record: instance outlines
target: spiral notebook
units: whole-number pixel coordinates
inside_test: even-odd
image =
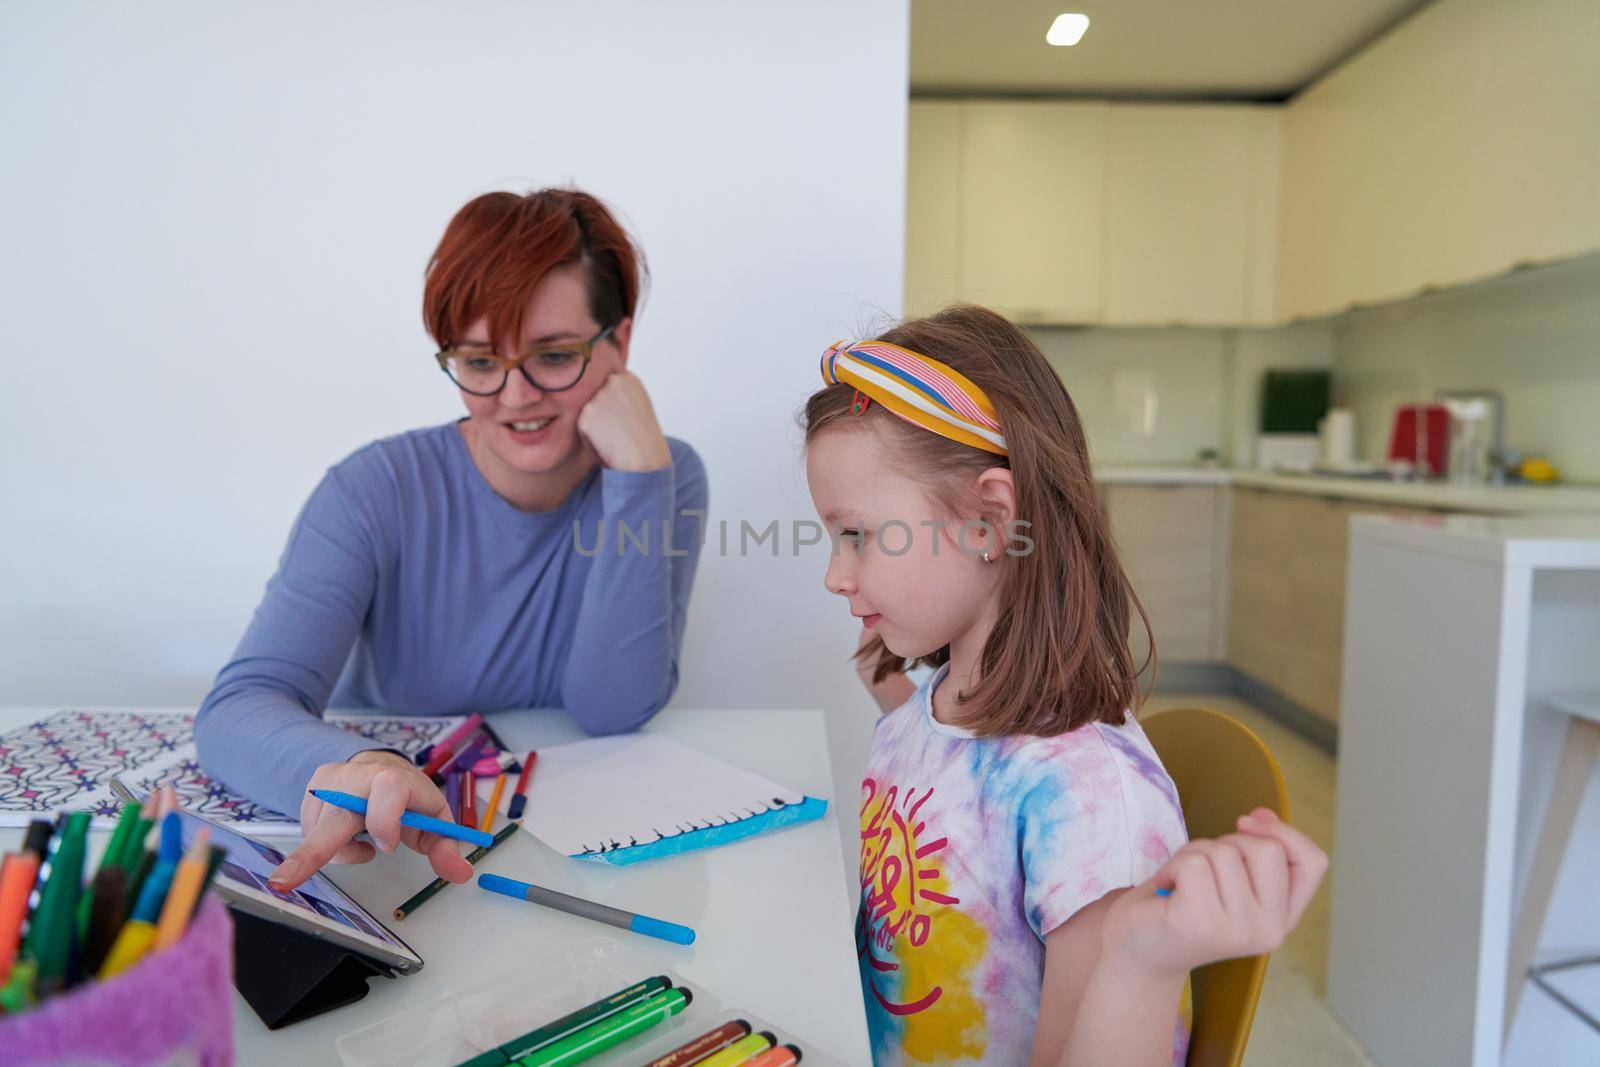
[[[586,740],[539,750],[522,826],[550,847],[572,857],[619,865],[725,844],[765,832],[819,818],[826,811],[826,802],[787,788],[666,737],[651,733]]]

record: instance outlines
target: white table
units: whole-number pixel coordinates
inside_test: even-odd
[[[507,927],[507,901],[469,886],[449,888],[402,923],[387,919],[393,908],[433,878],[424,858],[403,849],[366,865],[330,868],[335,880],[418,951],[426,965],[417,975],[392,981],[374,978],[368,996],[357,1004],[270,1033],[240,997],[236,1007],[236,1041],[240,1064],[287,1063],[300,1067],[339,1062],[335,1047],[340,1036],[518,968],[517,963],[562,951],[597,936],[607,936],[717,994],[723,1003],[752,1012],[849,1065],[869,1065],[870,1057],[853,934],[854,897],[841,872],[838,826],[831,811],[819,820],[716,849],[618,868],[563,857],[527,834],[514,835],[481,868],[689,925],[699,934],[693,947],[671,945],[530,905]],[[668,710],[647,727],[834,804],[823,716],[817,710]],[[581,738],[561,712],[496,713],[489,721],[509,746],[524,750]],[[48,708],[0,708],[0,732],[52,713]],[[0,848],[15,848],[22,832],[0,829]],[[95,833],[95,855],[108,834]],[[529,801],[537,804],[537,770]]]

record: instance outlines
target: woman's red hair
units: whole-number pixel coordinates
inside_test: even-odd
[[[599,327],[613,326],[634,314],[646,273],[642,252],[600,199],[574,189],[544,189],[521,195],[502,191],[479,196],[462,207],[449,224],[428,264],[423,299],[424,325],[441,348],[450,348],[476,320],[487,317],[491,344],[497,352],[520,348],[524,314],[536,287],[554,270],[573,263],[584,263],[588,276],[589,310]]]

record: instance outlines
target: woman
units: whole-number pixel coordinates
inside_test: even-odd
[[[330,704],[429,715],[560,704],[591,734],[639,727],[667,702],[679,681],[677,663],[707,497],[704,467],[690,446],[662,435],[644,386],[626,367],[643,270],[636,247],[602,203],[583,192],[551,189],[528,194],[492,193],[469,202],[450,223],[428,267],[423,303],[426,325],[440,348],[437,359],[466,404],[465,419],[371,443],[331,469],[306,503],[250,626],[198,713],[194,733],[207,771],[253,798],[301,817],[304,841],[273,874],[272,885],[291,889],[329,861],[362,862],[402,844],[426,854],[438,875],[461,883],[472,874],[453,842],[398,826],[404,809],[449,817],[445,796],[412,762],[321,720]],[[365,818],[310,798],[309,788],[331,788],[369,797]],[[618,537],[622,528],[653,531],[646,549]],[[352,840],[365,828],[373,843]]]

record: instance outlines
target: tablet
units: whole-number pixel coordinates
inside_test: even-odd
[[[210,828],[212,845],[226,851],[211,888],[238,910],[292,927],[380,961],[403,974],[415,973],[424,963],[418,954],[319,871],[294,890],[281,892],[268,886],[267,875],[285,859],[282,852],[201,817],[180,809],[185,851],[201,827]]]

